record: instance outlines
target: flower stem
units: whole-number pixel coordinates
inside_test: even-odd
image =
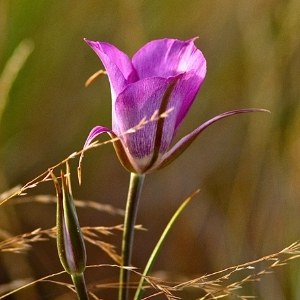
[[[129,292],[128,288],[130,275],[129,270],[123,267],[130,266],[131,262],[132,251],[134,234],[134,229],[135,225],[138,206],[145,175],[141,174],[131,173],[130,178],[130,183],[128,193],[125,215],[123,236],[122,243],[122,263],[120,271],[119,284],[120,282],[119,293],[119,300],[128,300],[128,296]]]
[[[71,275],[73,283],[75,287],[77,294],[79,300],[89,300],[88,294],[84,277],[83,273],[78,274],[72,275]]]

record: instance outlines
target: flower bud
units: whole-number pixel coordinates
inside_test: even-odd
[[[57,247],[59,256],[61,263],[66,271],[67,272],[72,275],[83,273],[86,265],[86,251],[83,236],[80,227],[74,203],[71,188],[69,171],[66,175],[61,171],[61,179],[62,185],[61,187],[57,179],[53,173],[52,178],[56,189],[57,197],[57,214],[56,218],[57,234]]]

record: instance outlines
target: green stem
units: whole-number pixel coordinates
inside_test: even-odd
[[[128,269],[122,267],[130,266],[131,262],[132,252],[134,233],[134,229],[135,225],[138,206],[139,201],[144,180],[145,176],[144,174],[139,174],[131,173],[126,207],[124,223],[124,228],[122,242],[122,266],[121,264],[119,283],[120,283],[119,292],[119,300],[128,300],[128,296],[129,290],[128,290],[130,274]]]
[[[88,294],[84,277],[83,273],[78,274],[72,275],[71,275],[73,283],[75,287],[77,294],[79,300],[89,300]]]

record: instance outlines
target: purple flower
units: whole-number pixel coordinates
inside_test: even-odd
[[[248,112],[254,110],[236,110],[219,115],[201,125],[174,145],[170,146],[177,130],[191,106],[204,80],[206,73],[206,61],[202,53],[194,44],[194,39],[183,41],[172,39],[162,39],[149,42],[138,51],[131,59],[124,53],[111,44],[103,42],[86,41],[99,57],[107,72],[111,87],[112,107],[112,129],[102,126],[98,126],[92,129],[85,143],[85,148],[100,134],[107,132],[113,137],[119,137],[118,141],[114,142],[114,147],[123,166],[131,172],[140,173],[148,173],[156,169],[163,167],[171,162],[180,155],[207,126],[222,118],[239,113]],[[166,118],[158,118],[154,121],[148,122],[145,126],[133,133],[123,134],[128,130],[136,126],[143,119],[149,120],[155,115],[160,115],[169,110]]]

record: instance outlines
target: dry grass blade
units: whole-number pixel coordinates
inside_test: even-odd
[[[67,288],[74,293],[76,293],[76,291],[73,284],[71,284],[63,282],[62,282],[48,279],[44,279],[43,282],[48,282],[58,285],[63,286]],[[95,295],[95,294],[89,291],[88,292],[89,295],[92,299],[97,300],[103,300],[99,298]]]
[[[181,299],[175,295],[171,292],[175,290],[171,287],[167,285],[162,283],[161,280],[151,277],[146,277],[146,279],[150,286],[156,290],[157,290],[157,292],[149,296],[143,298],[142,300],[150,299],[155,297],[159,295],[163,295],[168,299],[174,300],[175,299]]]
[[[59,271],[61,272],[54,273],[43,277],[33,281],[26,280],[26,283],[17,287],[17,288],[13,289],[6,293],[2,295],[0,295],[0,300],[12,295],[22,290],[41,282],[49,282],[60,285],[65,286],[65,287],[74,291],[73,287],[74,286],[67,283],[66,283],[53,280],[50,279],[63,274],[67,272],[65,271]],[[103,268],[107,267],[112,268],[120,268],[120,266],[116,265],[104,264],[101,264],[97,265],[93,265],[87,266],[87,270],[89,268],[99,268],[103,267]],[[89,295],[92,297],[96,300],[101,300],[93,293],[89,292]],[[127,269],[131,270],[135,269],[132,267],[127,267]]]
[[[107,72],[103,70],[99,70],[88,78],[85,83],[85,87],[87,87],[97,78],[101,75],[107,75]]]
[[[240,295],[235,292],[239,290],[247,283],[260,280],[262,276],[268,274],[278,267],[285,265],[290,260],[298,258],[300,253],[300,243],[294,243],[280,251],[270,255],[265,256],[259,259],[235,266],[230,267],[223,270],[206,275],[181,283],[175,283],[163,281],[157,278],[147,276],[146,279],[149,285],[145,287],[155,289],[154,293],[142,300],[151,299],[159,295],[163,295],[167,299],[173,300],[177,299],[181,299],[176,293],[188,288],[198,289],[206,294],[197,300],[204,300],[221,299],[230,296],[243,300],[256,298],[254,296]],[[55,281],[49,279],[66,272],[62,271],[54,274],[49,275],[29,283],[27,279],[23,286],[20,281],[18,287],[4,295],[0,296],[0,300],[23,289],[39,282],[47,281],[65,286],[73,291],[73,286],[65,283]],[[49,234],[49,236],[54,234],[54,228],[46,230],[37,230],[27,234],[27,238],[30,234],[35,235]],[[109,288],[118,288],[118,283],[107,283],[105,284],[99,284],[93,287],[98,289]],[[111,268],[120,268],[120,265],[101,264],[87,266],[87,269],[92,268],[110,267]],[[240,272],[246,272],[239,281],[230,282],[232,275]],[[101,231],[102,227],[97,228],[86,228],[87,231],[91,232],[90,238],[95,235],[95,232]],[[111,230],[122,230],[120,225],[107,229],[106,227],[103,232],[108,235]],[[141,276],[140,272],[135,271],[135,267],[125,267],[129,270]],[[265,265],[255,272],[252,272],[259,268],[260,262]],[[91,292],[90,296],[97,300],[97,296]],[[132,288],[136,287],[137,283],[132,283]],[[250,270],[252,273],[248,274]]]
[[[73,284],[67,283],[62,282],[48,279],[44,279],[43,282],[48,282],[53,283],[57,285],[60,285],[66,287],[71,290],[71,291],[75,293],[76,292]]]
[[[97,142],[97,141],[92,143],[88,146],[81,150],[76,152],[74,152],[64,159],[58,163],[49,168],[45,171],[33,179],[28,182],[23,186],[12,193],[10,193],[6,196],[0,198],[0,206],[7,202],[9,200],[17,196],[21,196],[26,195],[26,190],[34,188],[39,184],[51,180],[51,174],[53,170],[67,163],[68,161],[77,157],[82,158],[84,153],[89,150],[98,147],[114,143],[119,140],[125,135],[130,134],[142,129],[146,125],[151,122],[156,121],[161,118],[166,118],[173,109],[169,109],[158,116],[156,111],[149,119],[144,118],[135,126],[126,131],[118,137],[109,139],[101,143]],[[77,177],[81,178],[81,169],[79,166],[78,170],[79,176]],[[5,193],[1,194],[4,195]]]
[[[19,288],[27,284],[33,280],[30,278],[26,279],[20,279],[12,281],[9,283],[5,284],[1,284],[0,287],[0,294],[3,294]]]
[[[48,240],[48,238],[56,238],[56,228],[55,227],[48,229],[43,229],[38,228],[31,232],[15,236],[10,236],[10,233],[0,231],[0,236],[5,239],[0,242],[0,252],[24,253],[32,248],[32,244],[37,242],[44,241]],[[107,236],[109,235],[113,235],[115,231],[123,231],[123,225],[115,225],[117,226],[106,227],[102,226],[96,227],[82,227],[82,231],[84,235],[85,240],[91,244],[98,247],[117,263],[120,263],[120,256],[116,253],[115,246],[101,240],[103,235]],[[135,227],[138,230],[145,230],[140,224]]]
[[[123,225],[116,225],[118,226],[108,227],[82,227],[82,230],[85,240],[90,243],[98,247],[103,251],[118,264],[121,264],[121,256],[117,253],[115,249],[116,249],[114,245],[104,242],[103,241],[98,238],[100,238],[99,234],[104,235],[112,235],[114,231],[123,231]],[[140,230],[144,230],[144,228],[140,225],[138,225],[134,228]]]
[[[201,298],[197,298],[197,300],[203,300],[222,299],[229,296],[243,300],[252,299],[256,298],[255,296],[243,295],[238,294],[237,291],[242,289],[245,284],[259,281],[263,276],[273,272],[277,268],[286,265],[290,260],[298,258],[300,255],[300,243],[296,242],[280,251],[249,262],[231,267],[181,283],[167,282],[153,277],[147,276],[146,279],[148,283],[156,292],[149,296],[143,298],[143,300],[150,299],[159,295],[164,295],[168,299],[181,299],[176,296],[176,293],[186,289],[197,289],[205,294]],[[233,274],[239,274],[240,279],[237,281],[231,281]]]
[[[28,251],[31,247],[31,244],[35,242],[48,240],[47,239],[47,238],[42,236],[46,234],[46,233],[40,229],[38,229],[34,230],[34,231],[20,235],[8,238],[0,242],[0,252],[9,252],[20,253]]]
[[[0,194],[0,203],[6,199],[13,197],[13,195],[14,195],[19,192],[22,187],[23,186],[18,185],[18,186],[12,188]]]
[[[83,229],[84,239],[90,243],[98,247],[103,251],[111,258],[113,259],[113,261],[119,264],[121,263],[121,256],[117,254],[115,246],[109,243],[104,242],[95,238],[94,234],[91,234],[90,236],[90,232],[87,230]]]
[[[225,269],[184,283],[174,287],[177,289],[183,289],[189,287],[199,288],[206,292],[206,295],[201,298],[201,300],[212,299],[219,299],[228,296],[234,296],[239,299],[248,299],[253,296],[238,295],[234,291],[241,289],[244,284],[260,280],[262,276],[273,272],[274,268],[282,266],[286,264],[288,260],[294,259],[299,257],[300,249],[300,243],[294,243],[280,251],[270,255],[265,256],[259,259]],[[230,283],[231,275],[238,273],[245,272],[247,273],[238,281]],[[255,271],[260,263],[266,264],[259,269],[261,270]],[[250,270],[252,274],[247,274]]]
[[[99,211],[108,213],[112,215],[118,215],[123,216],[124,214],[124,210],[122,209],[116,208],[111,205],[107,204],[104,204],[89,200],[74,200],[74,203],[76,207],[85,208],[90,208]],[[24,196],[15,198],[10,201],[10,204],[21,204],[35,202],[43,204],[56,204],[57,200],[56,196],[50,195],[39,195],[35,196],[32,196],[28,197]]]
[[[40,282],[45,281],[50,278],[60,275],[65,273],[65,271],[60,271],[62,272],[59,272],[52,274],[46,276],[41,278],[27,283],[6,293],[6,294],[0,296],[0,299],[4,299],[9,296],[18,292],[19,291],[31,286],[35,284]]]

